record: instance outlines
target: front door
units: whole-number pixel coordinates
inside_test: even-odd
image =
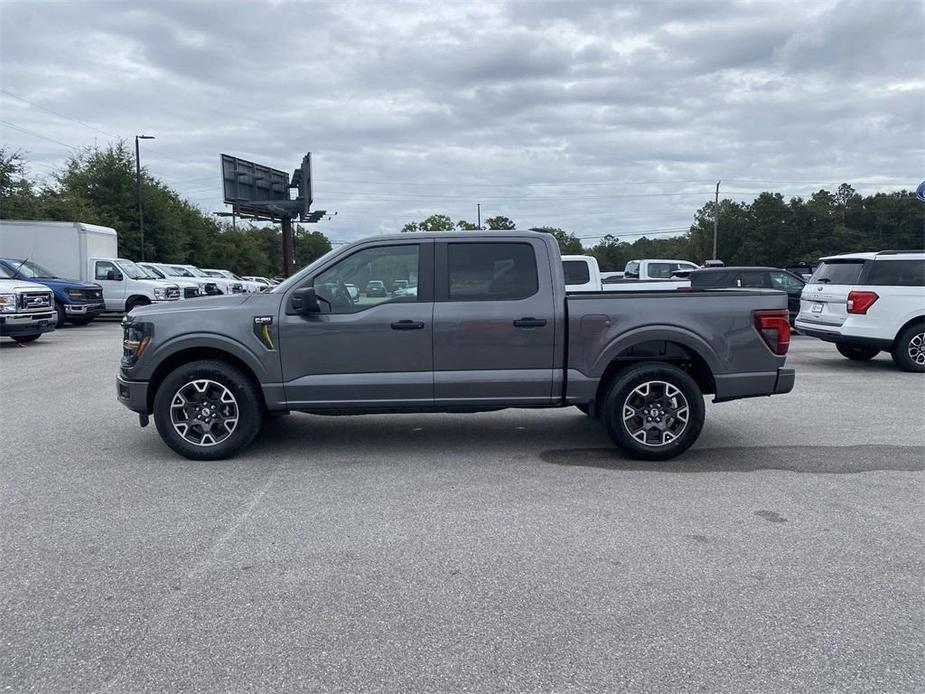
[[[125,306],[126,279],[120,268],[110,260],[92,260],[92,264],[94,281],[102,286],[106,311],[123,311]]]
[[[287,315],[285,301],[280,316],[280,352],[287,399],[292,409],[361,409],[401,407],[429,407],[433,401],[433,242],[373,243],[335,261],[300,286],[313,286],[322,312],[309,315]]]
[[[507,241],[460,240],[437,243],[434,324],[434,359],[435,401],[438,406],[546,405],[553,400],[554,358],[556,327],[549,261],[545,245],[533,239]],[[538,273],[538,262],[544,271]]]

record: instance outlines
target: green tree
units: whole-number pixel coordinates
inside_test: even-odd
[[[578,254],[583,254],[584,250],[580,240],[572,234],[555,227],[539,227],[530,229],[533,231],[547,233],[555,237],[559,246],[560,253],[564,255],[569,254],[573,255]]]
[[[454,224],[449,216],[442,214],[434,214],[419,222],[412,222],[405,224],[401,231],[404,232],[430,231],[452,231],[454,228]]]
[[[39,199],[36,193],[34,182],[27,177],[25,160],[22,152],[0,148],[0,217],[11,219],[30,219],[35,217],[38,206]]]
[[[486,225],[489,230],[513,230],[516,228],[514,222],[505,216],[496,216],[486,220]]]
[[[478,225],[474,223],[464,220],[460,220],[456,222],[456,227],[460,230],[478,230],[480,229]]]

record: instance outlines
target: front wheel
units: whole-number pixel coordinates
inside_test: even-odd
[[[86,325],[90,323],[94,320],[95,316],[73,316],[68,319],[72,324],[80,326]]]
[[[618,448],[631,458],[647,460],[666,460],[678,456],[690,447],[698,438],[703,426],[705,411],[702,393],[694,380],[684,371],[672,365],[658,362],[645,362],[629,368],[618,376],[605,396],[603,417],[610,437]]]
[[[65,310],[63,306],[59,301],[55,301],[56,323],[56,328],[63,328],[67,319]]]
[[[878,348],[865,346],[840,343],[836,343],[836,349],[841,355],[849,359],[859,361],[867,361],[872,359],[878,355],[880,351]]]
[[[892,348],[892,357],[897,366],[906,371],[913,372],[925,372],[925,320],[906,327],[897,337]]]
[[[239,369],[225,362],[213,360],[202,360],[180,366],[170,373],[159,386],[154,399],[154,421],[159,434],[167,445],[182,456],[195,460],[217,460],[232,457],[251,442],[262,426],[264,408],[260,391],[250,378]]]

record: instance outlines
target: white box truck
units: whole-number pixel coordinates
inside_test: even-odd
[[[0,220],[0,255],[28,258],[47,268],[56,275],[94,282],[102,286],[106,311],[126,312],[139,305],[178,300],[181,296],[180,288],[174,283],[153,279],[132,261],[118,257],[117,231],[113,228],[77,222]]]

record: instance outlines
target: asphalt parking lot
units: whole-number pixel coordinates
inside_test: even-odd
[[[249,450],[234,461],[203,463],[178,458],[114,398],[121,332],[114,322],[52,332],[24,349],[5,339],[0,350],[0,411],[4,448],[0,501],[0,686],[12,691],[617,691],[922,691],[925,687],[925,620],[922,499],[925,462],[925,378],[896,370],[885,354],[870,363],[850,363],[821,341],[795,337],[789,363],[797,368],[797,387],[790,395],[709,406],[702,439],[684,458],[668,463],[639,463],[618,458],[601,426],[573,409],[460,415],[325,417],[298,415],[276,419]]]

